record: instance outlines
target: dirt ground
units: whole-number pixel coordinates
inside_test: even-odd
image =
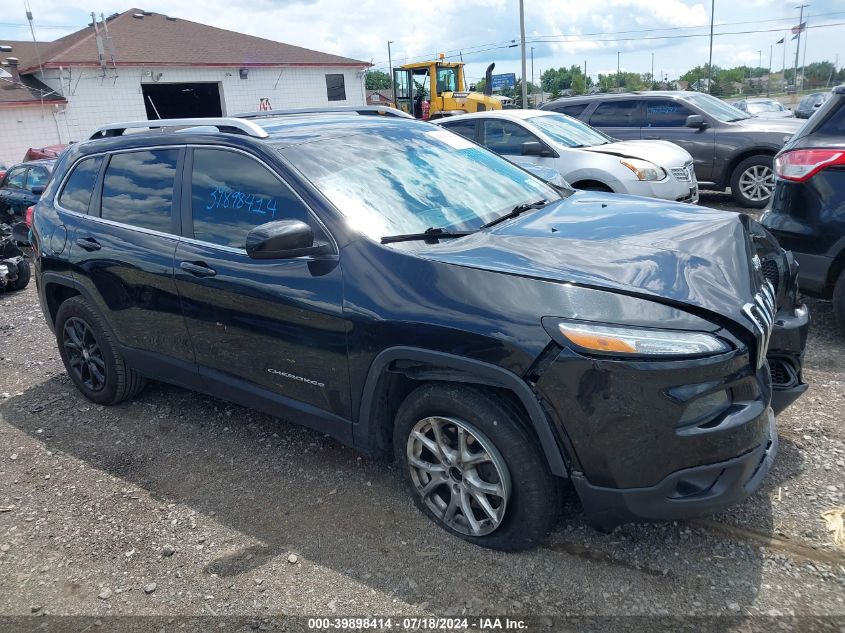
[[[250,628],[275,629],[281,616],[396,616],[486,614],[522,616],[756,616],[770,629],[809,630],[810,616],[828,616],[813,625],[840,632],[845,625],[845,550],[834,545],[821,513],[845,505],[845,337],[836,329],[829,303],[811,301],[812,326],[804,369],[810,391],[779,417],[780,453],[763,487],[742,505],[720,515],[685,523],[627,525],[605,535],[586,526],[577,499],[569,493],[562,520],[543,546],[527,553],[507,554],[480,549],[446,534],[415,510],[393,465],[368,459],[315,432],[202,395],[153,382],[135,401],[106,409],[84,400],[66,377],[53,338],[40,313],[34,283],[22,292],[0,295],[0,617],[0,630],[30,630],[44,616],[90,616],[93,620],[62,620],[71,631],[108,624],[110,616],[161,616],[153,630],[170,630],[176,616],[208,616],[199,630],[217,630],[212,616],[246,616]],[[702,205],[731,207],[722,194],[705,194]]]

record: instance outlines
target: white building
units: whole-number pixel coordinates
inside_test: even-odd
[[[268,107],[274,109],[336,105],[365,105],[364,72],[369,63],[259,38],[154,13],[131,9],[50,43],[0,42],[4,73],[0,71],[0,162],[19,162],[28,148],[85,140],[98,126],[117,121],[226,115]]]

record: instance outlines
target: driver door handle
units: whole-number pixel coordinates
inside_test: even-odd
[[[100,250],[102,246],[93,238],[80,238],[76,240],[76,244],[85,250],[90,252]]]
[[[216,275],[216,271],[212,268],[201,262],[182,261],[180,264],[181,269],[197,277],[211,277]]]

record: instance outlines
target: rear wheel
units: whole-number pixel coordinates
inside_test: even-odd
[[[762,208],[767,204],[772,194],[774,187],[773,157],[768,155],[756,155],[745,159],[736,166],[732,174],[730,183],[732,196],[741,205],[748,208]]]
[[[394,433],[394,450],[416,505],[431,519],[446,530],[472,543],[496,549],[513,551],[529,548],[537,544],[554,524],[560,507],[560,484],[549,471],[539,445],[515,409],[494,393],[462,385],[430,384],[418,388],[407,397],[398,411]]]
[[[116,404],[137,394],[145,384],[145,379],[129,367],[119,352],[116,344],[97,312],[82,297],[73,297],[60,304],[56,319],[56,337],[61,357],[69,376],[79,390],[90,400],[98,404],[110,405]]]
[[[24,289],[29,283],[31,276],[31,266],[28,260],[22,259],[17,265],[17,279],[10,284],[10,289],[15,291]]]

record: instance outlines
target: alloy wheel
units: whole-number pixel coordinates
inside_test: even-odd
[[[751,201],[758,202],[767,200],[772,194],[774,187],[774,174],[771,166],[761,165],[754,165],[746,169],[740,176],[739,181],[739,187],[742,194]]]
[[[426,505],[437,518],[453,530],[469,536],[485,536],[498,528],[504,519],[511,492],[510,474],[504,459],[490,440],[465,420],[436,416],[422,419],[412,429],[407,442],[407,459],[414,488]]]
[[[71,317],[65,321],[63,332],[63,345],[67,355],[69,366],[79,381],[87,388],[92,391],[100,391],[105,386],[106,378],[105,359],[89,325],[83,320],[77,317]]]

